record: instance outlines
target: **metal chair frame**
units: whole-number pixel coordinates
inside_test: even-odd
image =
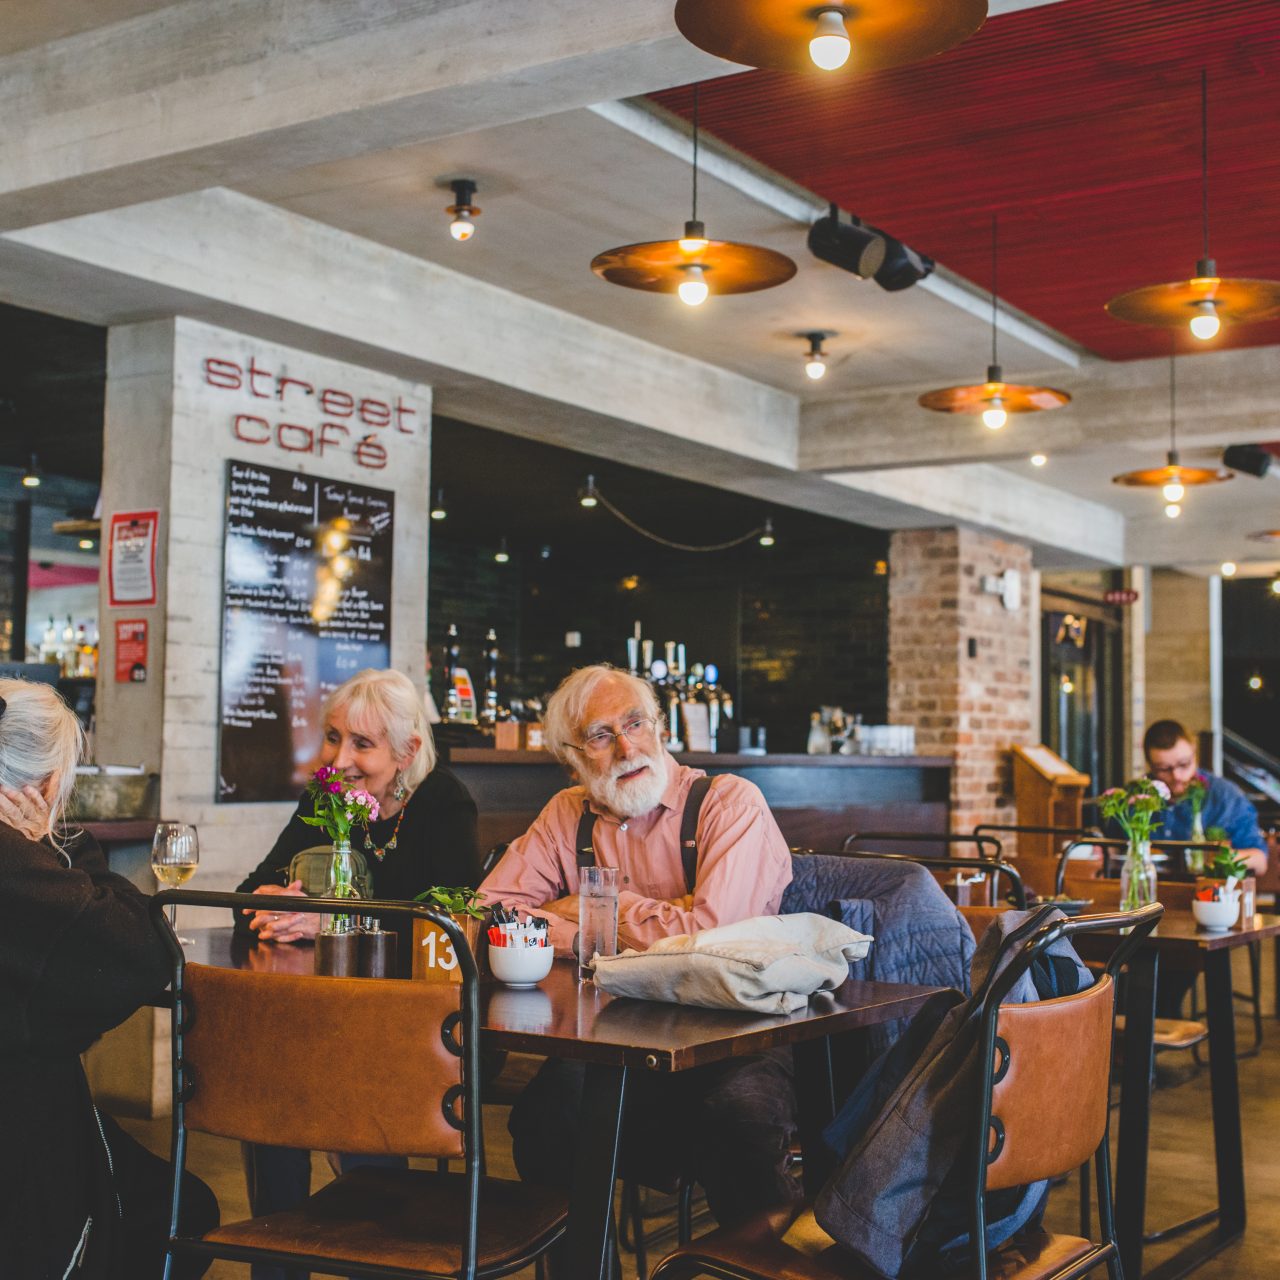
[[[177,1235],[183,1173],[187,1149],[186,1103],[195,1084],[184,1061],[185,1033],[195,1014],[185,988],[186,957],[165,913],[165,906],[183,904],[235,910],[262,907],[260,895],[176,889],[158,892],[150,902],[151,921],[168,949],[173,971],[172,1054],[173,1105],[172,1142],[174,1174],[165,1275],[169,1279],[175,1253],[245,1262],[271,1262],[304,1270],[372,1277],[407,1277],[404,1268],[369,1263],[336,1262],[329,1258],[186,1238]],[[479,1271],[476,1262],[483,1158],[483,1138],[481,1097],[479,987],[477,967],[465,935],[452,918],[422,904],[372,899],[360,901],[361,914],[406,915],[427,921],[446,932],[457,957],[461,975],[459,987],[460,1045],[450,1045],[462,1062],[462,1122],[468,1220],[461,1238],[462,1265],[456,1275],[465,1280],[504,1275],[534,1263],[562,1233],[561,1228],[538,1242],[531,1253],[497,1269]],[[290,898],[290,910],[312,914],[349,912],[350,899]]]
[[[881,841],[915,839],[919,837],[884,833],[855,833],[844,840],[839,856],[852,857],[871,857],[884,860],[911,862],[933,869],[979,870],[991,876],[989,895],[992,905],[998,905],[995,899],[997,878],[1003,875],[1008,881],[1016,909],[1027,909],[1027,899],[1025,887],[1018,869],[1001,857],[999,842],[987,837],[978,838],[996,846],[996,856],[951,857],[852,849],[851,845],[862,839]],[[973,837],[939,837],[933,837],[950,843],[973,842]],[[810,853],[821,853],[821,850],[806,850]]]

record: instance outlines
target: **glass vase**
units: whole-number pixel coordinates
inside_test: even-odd
[[[1136,911],[1156,902],[1156,870],[1150,854],[1150,840],[1131,838],[1120,873],[1120,909],[1124,911]]]
[[[1204,871],[1204,850],[1200,848],[1187,848],[1186,853],[1186,864],[1188,872],[1198,875]],[[1201,812],[1197,811],[1193,815],[1191,834],[1191,841],[1196,844],[1202,844],[1205,840],[1205,831]]]
[[[323,914],[320,930],[316,938],[315,967],[318,974],[343,977],[358,975],[360,934],[355,914]],[[325,897],[357,899],[360,895],[356,887],[357,865],[348,840],[334,841],[325,887]]]

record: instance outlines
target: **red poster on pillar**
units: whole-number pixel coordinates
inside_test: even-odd
[[[111,515],[107,562],[109,581],[109,607],[154,606],[157,602],[156,573],[156,550],[159,516],[158,510],[118,512]]]
[[[145,682],[147,675],[148,645],[148,622],[144,619],[117,620],[115,624],[115,681],[119,683],[138,683]]]

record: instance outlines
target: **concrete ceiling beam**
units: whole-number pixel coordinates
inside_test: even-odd
[[[275,172],[494,126],[740,70],[688,44],[674,27],[671,0],[634,0],[624,5],[602,5],[596,0],[469,0],[424,5],[420,0],[368,0],[358,5],[319,0],[220,0],[217,4],[181,3],[0,57],[0,231],[216,186],[247,183]]]
[[[1089,360],[1076,372],[1052,375],[1053,384],[1073,394],[1072,403],[1057,411],[1011,416],[1009,426],[998,432],[987,431],[976,416],[935,414],[915,403],[922,388],[878,390],[844,400],[809,403],[802,409],[799,462],[803,469],[830,472],[1020,459],[1038,451],[1055,454],[1112,450],[1122,441],[1126,452],[1147,449],[1156,457],[1169,446],[1169,362],[1162,358],[1117,363]],[[1184,450],[1280,440],[1280,347],[1265,347],[1198,353],[1178,360],[1178,444]]]

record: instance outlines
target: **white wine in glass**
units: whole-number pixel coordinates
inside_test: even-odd
[[[193,825],[178,823],[159,823],[153,839],[151,859],[152,869],[161,885],[177,888],[193,876],[199,864],[199,846],[197,828]],[[176,934],[176,905],[170,905],[170,923]],[[192,939],[179,936],[178,941],[185,945],[191,944]]]

